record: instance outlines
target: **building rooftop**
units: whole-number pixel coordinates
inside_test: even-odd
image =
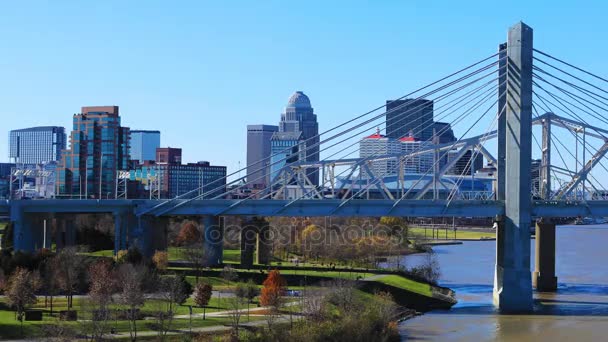
[[[276,132],[272,134],[271,140],[301,140],[302,138],[302,132]]]
[[[310,100],[307,95],[306,95],[301,91],[296,91],[289,99],[287,105],[287,107],[296,108],[311,108],[311,105]]]
[[[377,139],[386,138],[386,136],[381,134],[379,128],[377,128],[376,131],[376,133],[369,136],[364,139]]]
[[[35,127],[25,128],[21,129],[11,130],[11,132],[15,132],[32,131],[45,131],[51,129],[64,129],[64,127],[58,126],[39,126]]]
[[[409,137],[403,137],[399,139],[399,141],[404,142],[413,142],[418,141],[420,140],[416,138],[411,136],[407,136]]]
[[[131,133],[155,133],[159,134],[162,133],[158,130],[130,130]]]

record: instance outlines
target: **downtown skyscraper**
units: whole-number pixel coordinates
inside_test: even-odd
[[[23,164],[40,164],[44,163],[55,162],[61,159],[61,151],[66,148],[66,137],[65,128],[53,126],[43,126],[12,130],[9,133],[9,158],[16,163]]]
[[[301,133],[300,138],[303,142],[304,151],[299,151],[306,161],[319,161],[319,137],[317,117],[314,113],[310,100],[302,91],[296,91],[289,99],[285,111],[281,116],[281,120],[279,123],[279,133]],[[319,174],[317,169],[309,169],[307,174],[312,184],[319,185]],[[275,139],[277,145],[280,139]],[[289,139],[292,139],[292,134]]]
[[[82,107],[81,113],[73,115],[73,128],[71,135],[70,148],[63,151],[61,162],[57,169],[57,186],[58,192],[57,196],[62,197],[113,198],[115,192],[117,171],[128,169],[130,131],[128,127],[121,126],[118,106],[96,106],[94,107]]]
[[[247,177],[246,177],[248,185],[254,188],[264,189],[269,183],[271,147],[271,139],[274,133],[278,131],[278,126],[259,124],[257,125],[248,125],[247,128]]]

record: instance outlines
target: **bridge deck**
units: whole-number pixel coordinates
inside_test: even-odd
[[[285,200],[200,200],[187,202],[178,200],[171,203],[179,205],[164,215],[236,215],[259,216],[409,216],[432,217],[491,217],[504,214],[504,204],[500,201],[453,201],[449,204],[444,200],[404,200],[400,201],[386,200],[352,200],[348,201],[334,200],[303,200],[292,203]],[[73,213],[122,212],[129,211],[141,214],[156,206],[162,205],[165,201],[153,200],[17,200],[0,203],[0,214],[9,214],[12,207],[26,212],[49,213]],[[533,217],[574,217],[578,216],[601,217],[608,217],[608,201],[568,202],[546,201],[534,201],[532,211]]]

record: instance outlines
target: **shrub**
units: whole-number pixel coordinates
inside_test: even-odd
[[[165,272],[168,266],[168,255],[166,251],[156,251],[154,255],[153,256],[152,260],[154,264],[157,269]]]

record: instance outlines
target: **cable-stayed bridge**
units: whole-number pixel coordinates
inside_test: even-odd
[[[533,29],[520,22],[509,30],[507,43],[500,44],[497,52],[438,80],[404,95],[399,99],[432,100],[434,119],[416,124],[412,131],[430,129],[438,121],[449,123],[434,131],[432,141],[413,145],[407,150],[396,150],[383,143],[375,144],[362,155],[359,144],[374,131],[378,139],[394,127],[411,122],[425,102],[407,108],[379,106],[330,129],[307,141],[301,142],[249,166],[270,173],[266,188],[248,192],[245,177],[238,177],[239,170],[220,180],[172,199],[141,200],[124,198],[105,200],[11,200],[0,204],[0,211],[8,213],[15,226],[15,249],[33,250],[52,240],[42,233],[42,221],[52,218],[58,228],[57,246],[74,243],[73,213],[113,212],[115,219],[115,251],[135,244],[147,254],[163,247],[159,234],[167,217],[179,215],[200,216],[205,228],[205,247],[209,265],[222,263],[222,217],[232,215],[252,217],[279,216],[408,216],[431,217],[493,217],[497,223],[497,257],[494,298],[497,306],[506,311],[529,310],[532,305],[532,283],[540,290],[555,290],[555,218],[585,216],[608,217],[608,169],[605,165],[608,148],[608,80],[589,71],[533,47]],[[530,271],[530,226],[535,220],[537,233],[537,259],[534,275]],[[265,248],[264,233],[268,226],[256,218],[259,248]],[[439,138],[450,128],[459,135],[455,141],[441,142]],[[491,167],[476,171],[473,164],[478,157],[486,160]],[[307,152],[321,154],[318,161],[305,161]],[[385,116],[392,111],[398,113],[397,120],[385,121]],[[267,256],[258,249],[258,262],[267,263]],[[242,259],[246,265],[253,262],[247,251]],[[311,174],[319,174],[320,184],[311,182]]]

